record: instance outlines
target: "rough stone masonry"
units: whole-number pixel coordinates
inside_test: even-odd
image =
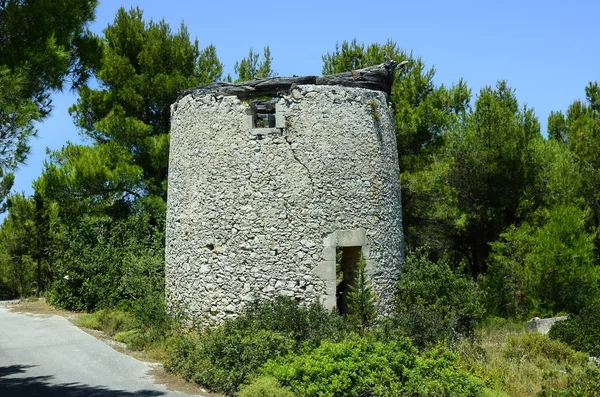
[[[221,83],[188,91],[173,105],[169,173],[166,251],[166,285],[170,303],[182,307],[205,323],[214,324],[239,313],[248,302],[285,295],[307,304],[319,299],[329,308],[338,307],[343,313],[348,286],[352,284],[358,259],[362,255],[366,261],[366,269],[378,298],[378,308],[382,315],[390,311],[395,284],[403,258],[403,242],[398,158],[393,120],[388,101],[396,63],[388,62],[377,67],[327,77],[273,78],[234,85]]]

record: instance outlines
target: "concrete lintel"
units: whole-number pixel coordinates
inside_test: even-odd
[[[337,236],[337,246],[344,247],[358,246],[362,246],[366,245],[366,230],[362,228],[357,229],[341,230],[336,232]]]
[[[355,229],[348,229],[338,230],[326,236],[323,241],[325,247],[343,247],[364,246],[367,244],[366,233],[366,229],[362,228]]]

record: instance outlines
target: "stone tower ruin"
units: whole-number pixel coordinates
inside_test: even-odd
[[[166,250],[166,282],[170,303],[181,306],[207,323],[217,323],[240,312],[248,302],[285,295],[307,304],[319,298],[326,307],[346,311],[347,286],[352,283],[358,261],[362,254],[377,297],[380,313],[389,312],[396,282],[403,258],[403,242],[398,158],[394,125],[388,101],[396,63],[389,61],[379,66],[330,76],[316,77],[272,78],[236,84],[218,83],[184,92],[172,108],[172,120],[168,196]]]

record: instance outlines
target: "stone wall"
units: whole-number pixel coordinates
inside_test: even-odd
[[[247,302],[284,295],[308,304],[319,297],[328,308],[336,305],[336,247],[360,246],[367,261],[367,269],[379,298],[379,309],[383,314],[389,311],[395,283],[403,258],[403,243],[398,159],[393,121],[384,92],[338,86],[296,85],[277,101],[274,127],[262,128],[254,125],[251,105],[233,96],[191,92],[181,98],[172,108],[172,121],[167,220],[166,283],[171,302],[182,306],[207,323],[217,323],[238,313]]]

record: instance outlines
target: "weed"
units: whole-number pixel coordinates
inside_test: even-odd
[[[372,117],[375,123],[378,124],[381,120],[381,115],[379,111],[379,103],[373,99],[372,99],[367,102],[367,104],[371,110]]]
[[[130,314],[124,311],[103,309],[91,314],[83,315],[78,321],[79,326],[92,329],[104,331],[107,335],[112,336],[120,332],[127,331],[134,329],[138,324],[134,317]]]

